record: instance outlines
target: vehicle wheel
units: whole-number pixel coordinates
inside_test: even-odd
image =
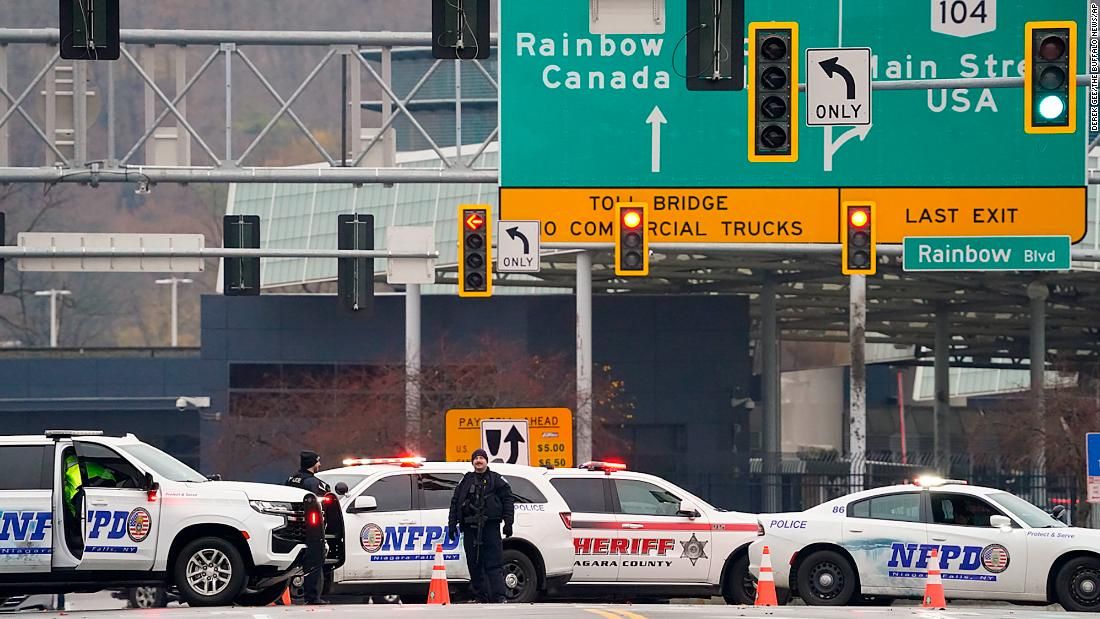
[[[233,544],[223,538],[205,537],[189,542],[181,551],[174,564],[174,579],[182,600],[192,606],[220,606],[232,604],[241,593],[246,583],[245,564],[239,552]]]
[[[523,553],[517,550],[508,549],[503,552],[503,572],[505,581],[507,601],[513,603],[527,603],[534,602],[538,595],[538,573],[532,561]]]
[[[823,550],[815,552],[801,562],[797,575],[798,590],[807,605],[822,606],[844,606],[851,602],[858,588],[857,577],[854,568],[846,558],[834,551]]]
[[[243,606],[266,606],[275,602],[281,598],[283,594],[288,588],[288,584],[285,582],[254,592],[245,592],[240,594],[236,600],[236,604]]]
[[[1055,588],[1058,600],[1065,610],[1072,612],[1095,612],[1100,611],[1100,560],[1092,557],[1078,557],[1067,562],[1061,569],[1056,577]]]
[[[722,596],[727,604],[734,605],[751,605],[755,603],[757,583],[757,579],[753,577],[749,569],[749,560],[747,554],[743,554],[738,559],[734,560],[724,575],[722,583]]]
[[[131,608],[162,608],[167,606],[168,602],[168,595],[166,589],[162,587],[150,586],[128,588],[127,597]]]

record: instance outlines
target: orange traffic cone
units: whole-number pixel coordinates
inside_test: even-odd
[[[289,586],[284,589],[284,590],[280,598],[268,605],[271,606],[275,606],[279,605],[286,606],[291,606],[292,603]]]
[[[757,584],[757,592],[755,602],[755,606],[778,606],[778,602],[769,547],[764,545],[761,559],[760,572]]]
[[[435,552],[435,562],[433,569],[427,601],[426,603],[430,605],[446,605],[450,604],[449,590],[444,561],[442,545],[437,544]]]
[[[922,607],[932,609],[946,610],[946,601],[942,581],[937,549],[932,549]]]

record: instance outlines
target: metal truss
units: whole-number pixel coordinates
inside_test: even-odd
[[[471,154],[464,154],[460,143],[455,156],[448,157],[409,108],[429,78],[450,61],[436,60],[402,99],[394,90],[392,51],[399,47],[431,47],[431,33],[351,32],[213,31],[123,29],[120,61],[95,63],[59,60],[57,29],[0,29],[0,182],[70,182],[96,184],[101,182],[370,183],[497,183],[497,168],[475,166],[499,133],[498,128]],[[330,153],[294,109],[332,99],[332,94],[309,88],[320,72],[340,57],[347,86],[345,139],[350,140],[350,158]],[[234,143],[234,67],[257,80],[280,108],[247,144]],[[330,167],[311,168],[250,165],[258,147],[285,118]],[[252,58],[252,48],[296,46],[324,50],[322,58],[305,74],[294,78],[297,85],[291,93],[280,92]],[[404,118],[440,158],[440,170],[397,168],[393,138],[384,138],[399,118]],[[215,130],[198,131],[196,125],[209,126],[209,107],[188,113],[186,102],[194,86],[218,63],[224,67],[224,122]],[[145,90],[144,131],[130,140],[119,140],[123,131],[116,112],[115,82],[137,76]],[[381,92],[381,126],[369,141],[361,137],[363,76]],[[18,115],[27,123],[46,160],[26,161],[29,144],[18,144],[22,160],[13,165],[10,122]],[[106,92],[106,140],[89,141],[88,104],[90,94]],[[47,48],[48,58],[21,89],[9,85],[9,64],[27,66],[26,58],[12,58],[14,52],[38,55]],[[155,54],[158,47],[169,47],[173,62],[171,80],[157,79]],[[176,133],[164,137],[176,147],[169,165],[157,160],[158,130],[175,127]],[[462,108],[460,66],[456,59],[455,114],[460,137]],[[188,49],[203,49],[204,59],[193,73],[187,70]],[[72,72],[71,92],[62,92],[54,75],[60,70]],[[44,111],[36,111],[32,94],[41,87],[46,95]],[[479,62],[473,61],[491,86],[499,92],[498,80]],[[381,51],[380,62],[371,62],[360,51]],[[191,162],[191,143],[201,151],[199,165]],[[71,118],[58,109],[62,103],[71,103]],[[174,96],[166,95],[167,81],[174,81]],[[376,165],[365,166],[369,155],[375,155]]]

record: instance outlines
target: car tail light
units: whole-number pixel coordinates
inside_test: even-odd
[[[321,521],[320,512],[311,510],[308,514],[308,526],[319,526]]]
[[[566,528],[571,530],[572,528],[571,516],[571,512],[560,512],[559,515],[564,524]]]

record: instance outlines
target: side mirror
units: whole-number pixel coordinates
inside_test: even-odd
[[[377,508],[377,502],[374,496],[359,496],[354,500],[351,511],[353,512],[360,512],[373,510]]]
[[[222,476],[219,474],[213,474],[206,476],[206,478],[211,481],[222,481]]]
[[[1012,527],[1012,523],[1011,519],[1006,516],[1000,515],[994,515],[990,517],[990,526],[995,528],[999,528],[1003,529]]]
[[[701,515],[694,505],[686,501],[681,501],[677,513],[678,516],[682,516],[694,519],[695,518],[699,518]]]
[[[1060,504],[1053,507],[1052,512],[1052,516],[1056,519],[1064,522],[1064,516],[1066,511],[1066,507]]]
[[[342,496],[346,495],[349,490],[348,485],[344,482],[338,482],[335,486],[335,491],[337,495]]]
[[[157,485],[151,473],[146,472],[144,477],[142,489],[146,491],[154,490]]]

